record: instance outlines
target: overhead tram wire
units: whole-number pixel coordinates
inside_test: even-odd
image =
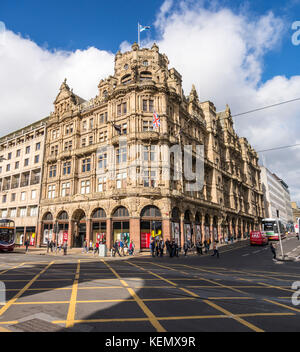
[[[267,109],[273,107],[278,106],[300,100],[300,96],[299,98],[292,99],[287,101],[285,101],[278,103],[270,105],[255,109],[240,113],[239,114],[231,115],[231,117],[235,117],[251,113]]]
[[[257,151],[257,153],[259,153],[271,151],[286,149],[295,147],[300,146],[300,144],[296,144],[288,146],[276,147],[268,149],[262,150]]]

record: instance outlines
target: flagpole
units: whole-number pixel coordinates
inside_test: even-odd
[[[140,47],[140,25],[138,21],[138,44]]]

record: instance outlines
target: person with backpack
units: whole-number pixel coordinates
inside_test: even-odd
[[[276,257],[276,250],[274,245],[272,244],[274,243],[270,243],[270,248],[273,255],[273,260],[274,260],[278,259]]]
[[[133,240],[131,240],[129,246],[129,255],[133,255],[134,253],[134,245]]]
[[[161,238],[160,243],[160,257],[164,256],[163,255],[164,249],[164,242]]]
[[[114,246],[113,245],[114,250],[113,257],[114,255],[114,258],[117,253],[121,258],[121,255],[119,251],[119,246],[118,241],[115,241]]]

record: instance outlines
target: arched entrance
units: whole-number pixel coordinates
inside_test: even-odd
[[[162,218],[160,210],[154,206],[145,206],[141,212],[140,228],[141,230],[140,238],[141,244],[141,249],[148,249],[150,246],[151,237],[159,239],[162,238]]]
[[[51,212],[47,212],[43,217],[42,219],[43,225],[43,232],[42,245],[46,245],[47,244],[47,240],[51,241],[53,238],[53,216]]]
[[[171,232],[172,236],[171,240],[173,240],[177,243],[179,247],[181,246],[180,237],[180,212],[178,208],[176,206],[174,209],[173,207],[171,218]]]
[[[56,232],[55,235],[56,239],[58,244],[63,244],[63,242],[64,236],[68,236],[69,222],[69,216],[67,212],[65,211],[63,211],[59,213],[57,217],[57,224],[55,227]]]
[[[107,235],[106,231],[107,227],[106,220],[106,213],[102,208],[98,208],[93,211],[92,216],[92,237],[91,239],[93,243],[99,242],[100,243],[106,243],[106,235]]]
[[[195,217],[195,232],[196,230],[195,239],[196,243],[198,242],[202,243],[202,238],[201,221],[201,216],[199,212],[196,212]]]
[[[120,206],[122,207],[119,207],[113,212],[112,216],[113,242],[122,240],[123,241],[127,241],[128,245],[129,244],[130,238],[130,223],[129,214],[128,210],[124,207]]]
[[[80,248],[83,246],[84,241],[86,238],[87,231],[86,224],[86,216],[85,212],[81,209],[79,209],[74,212],[72,219],[74,223],[74,231],[72,240],[73,242],[73,247]]]

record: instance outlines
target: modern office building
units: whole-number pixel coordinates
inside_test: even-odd
[[[54,109],[47,122],[47,128],[38,237],[38,245],[44,245],[49,237],[60,241],[67,240],[70,246],[81,246],[84,239],[91,241],[104,240],[110,249],[115,240],[122,238],[134,241],[137,250],[149,248],[149,236],[153,234],[176,240],[182,245],[185,240],[195,241],[209,237],[213,240],[228,235],[241,237],[252,229],[258,228],[264,214],[258,155],[245,138],[239,138],[235,132],[229,107],[219,113],[211,101],[201,102],[194,86],[188,96],[184,95],[181,75],[174,68],[168,69],[169,62],[166,54],[161,54],[155,43],[151,49],[141,48],[135,43],[130,52],[116,53],[114,75],[100,81],[98,96],[86,102],[74,93],[64,81],[54,102]],[[178,168],[184,169],[187,163],[171,153],[169,158],[169,148],[192,145],[190,172],[195,172],[197,160],[197,145],[203,145],[204,186],[199,189],[186,188],[193,183],[184,173],[177,177]],[[169,171],[171,178],[166,177]]]
[[[1,138],[0,145],[0,218],[9,218],[15,221],[17,236],[16,242],[20,244],[24,243],[26,237],[33,246],[36,242],[41,184],[46,126],[47,117],[44,119],[32,124]]]
[[[287,184],[280,178],[265,167],[261,165],[261,180],[263,187],[264,194],[265,210],[266,217],[273,218],[279,218],[282,220],[284,225],[286,225],[289,223],[293,223],[293,215],[290,197],[290,193]]]

